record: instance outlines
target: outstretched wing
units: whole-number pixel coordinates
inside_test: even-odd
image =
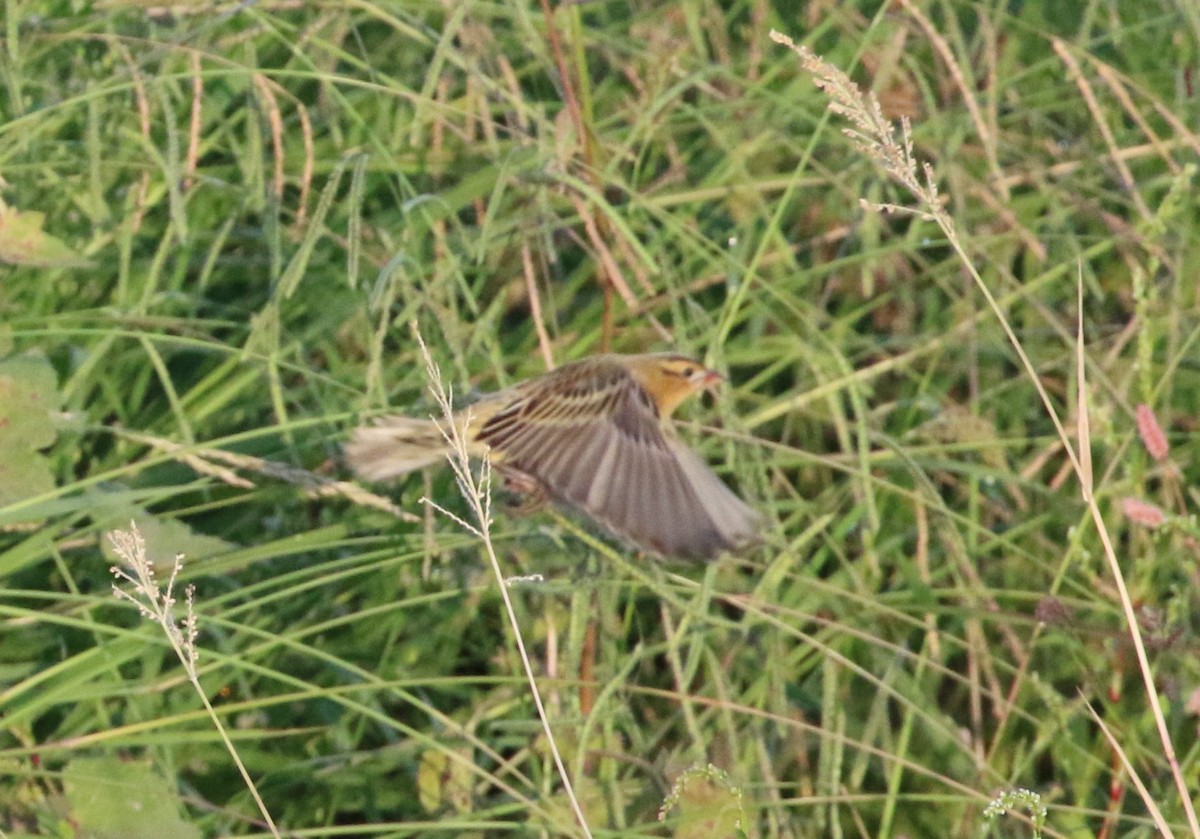
[[[579,372],[563,367],[562,374],[539,382],[483,424],[478,439],[488,444],[502,463],[538,478],[555,498],[574,505],[638,547],[668,556],[707,559],[756,539],[759,516],[726,487],[702,460],[664,430],[652,399],[620,364],[608,364]]]

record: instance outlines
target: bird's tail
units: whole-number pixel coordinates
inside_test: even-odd
[[[346,461],[361,478],[372,481],[380,481],[400,476],[443,460],[450,451],[450,447],[439,425],[433,420],[412,418],[404,416],[383,417],[373,425],[356,428],[344,449]]]

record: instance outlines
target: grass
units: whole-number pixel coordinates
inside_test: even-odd
[[[1165,1],[1137,12],[1106,4],[778,6],[704,2],[685,4],[540,4],[252,5],[204,14],[9,6],[0,69],[0,260],[0,368],[0,830],[5,835],[270,835],[330,835],[1193,836],[1197,731],[1195,457],[1197,299],[1192,75],[1200,24],[1189,3]],[[686,409],[682,432],[771,522],[763,550],[704,566],[661,564],[630,554],[568,515],[495,516],[484,544],[419,499],[476,522],[447,469],[369,494],[344,485],[338,446],[353,424],[386,409],[435,413],[413,320],[454,393],[493,389],[600,349],[690,351],[730,374],[720,398]],[[195,585],[195,670],[129,602],[112,596],[106,535],[135,521],[160,576],[184,553],[175,587]],[[914,195],[829,100],[771,29],[790,35],[879,97],[887,120],[910,119],[919,193],[926,161],[938,194]],[[521,635],[562,767],[538,716],[510,618]]]

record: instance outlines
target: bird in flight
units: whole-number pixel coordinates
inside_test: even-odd
[[[503,477],[507,487],[530,498],[533,506],[547,498],[578,509],[637,548],[668,557],[707,559],[755,543],[762,520],[694,453],[677,438],[670,417],[683,401],[722,382],[722,375],[685,356],[671,353],[631,355],[597,354],[481,398],[453,417],[472,457],[486,458]],[[394,478],[445,459],[451,448],[438,421],[393,415],[355,430],[345,449],[346,460],[359,476],[370,481]]]

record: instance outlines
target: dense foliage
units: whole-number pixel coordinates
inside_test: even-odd
[[[1144,3],[564,2],[446,2],[132,6],[115,2],[8,4],[0,53],[0,644],[0,829],[8,835],[263,835],[261,813],[164,633],[111,593],[113,554],[103,535],[136,521],[163,583],[176,553],[186,554],[175,592],[195,584],[200,683],[276,824],[299,835],[581,835],[543,733],[481,540],[419,501],[424,495],[471,521],[448,470],[383,487],[406,516],[343,491],[339,447],[349,427],[389,408],[421,415],[434,410],[413,321],[457,396],[495,388],[602,349],[690,351],[730,376],[721,394],[685,410],[682,434],[769,519],[764,547],[708,566],[662,564],[630,552],[570,515],[507,516],[498,492],[492,536],[505,575],[541,575],[508,587],[566,769],[594,835],[905,836],[1029,835],[1034,828],[1010,815],[986,828],[983,810],[999,793],[1028,787],[1048,806],[1047,836],[1151,836],[1152,802],[1180,835],[1191,830],[1150,707],[1157,701],[1194,797],[1197,771],[1197,400],[1196,71],[1200,24],[1191,0]],[[788,33],[877,95],[888,119],[911,119],[915,156],[928,162],[963,251],[996,298],[1072,439],[1089,439],[1098,498],[1150,659],[1155,698],[1143,682],[1117,584],[1050,415],[950,239],[925,216],[863,208],[860,199],[915,207],[771,31]],[[118,806],[148,794],[159,806],[110,812],[92,794]]]

